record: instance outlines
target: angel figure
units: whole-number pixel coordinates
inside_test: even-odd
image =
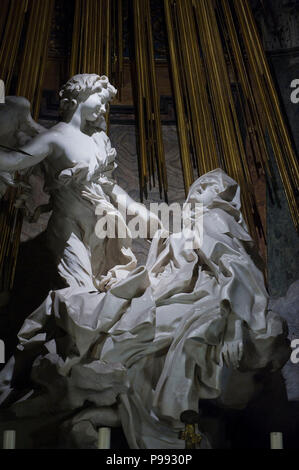
[[[144,206],[135,202],[117,185],[112,176],[115,165],[116,152],[105,132],[105,116],[108,104],[116,94],[116,90],[109,82],[107,77],[93,74],[76,75],[67,82],[60,92],[63,120],[50,129],[36,136],[20,148],[20,152],[0,152],[0,173],[10,175],[16,171],[21,171],[43,162],[45,181],[45,189],[50,195],[52,213],[46,232],[47,244],[57,263],[59,273],[68,285],[86,286],[90,290],[101,288],[105,290],[114,282],[123,278],[136,267],[136,259],[131,249],[131,241],[128,233],[122,238],[115,237],[114,240],[100,239],[95,233],[94,229],[97,221],[96,208],[102,204],[117,217],[122,217],[115,207],[117,198],[129,206],[134,206],[137,214],[146,219],[146,224],[155,216],[146,210]]]

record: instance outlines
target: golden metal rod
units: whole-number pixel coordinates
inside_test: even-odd
[[[32,99],[31,93],[28,93],[29,81],[31,78],[31,74],[34,74],[36,72],[32,68],[34,64],[35,54],[38,42],[38,35],[40,24],[38,20],[41,13],[42,6],[39,0],[36,0],[36,3],[32,4],[31,5],[28,27],[28,32],[26,38],[24,51],[18,81],[16,93],[18,95],[24,96],[31,101]]]
[[[227,27],[230,43],[232,48],[233,58],[238,76],[237,78],[240,82],[242,90],[248,109],[248,113],[244,112],[244,116],[247,121],[247,127],[251,129],[249,136],[253,141],[253,145],[265,173],[266,171],[270,176],[271,172],[268,161],[268,152],[258,110],[255,100],[254,95],[242,53],[239,40],[233,18],[232,12],[230,7],[231,3],[227,0],[221,0],[223,14]]]
[[[282,114],[277,93],[272,79],[267,61],[257,30],[249,4],[246,0],[241,3],[234,1],[234,5],[237,16],[240,23],[243,39],[253,73],[253,77],[256,86],[254,91],[260,103],[263,103],[265,122],[272,144],[278,168],[284,187],[286,196],[295,227],[299,230],[299,209],[296,199],[295,192],[298,188],[299,184],[299,168]]]
[[[92,52],[94,44],[94,38],[92,37],[93,29],[93,12],[94,14],[92,7],[93,7],[92,0],[88,0],[87,6],[88,8],[88,12],[87,33],[87,43],[88,47],[87,48],[88,52],[87,59],[88,60],[86,68],[86,73],[94,73],[94,70],[92,60]]]
[[[150,0],[145,0],[145,18],[147,26],[147,45],[149,57],[148,67],[149,65],[149,75],[150,97],[153,111],[151,116],[151,120],[153,128],[152,145],[152,152],[156,159],[158,176],[159,177],[160,191],[163,189],[166,195],[168,188],[165,155],[162,131],[160,109],[160,104],[157,83],[154,52],[154,47],[152,31],[152,26],[150,8]]]
[[[98,51],[99,71],[99,75],[102,75],[104,71],[103,49],[103,40],[104,36],[103,23],[104,10],[103,12],[103,4],[101,1],[99,4],[99,8],[98,29]]]
[[[156,75],[150,6],[149,0],[133,0],[134,33],[135,60],[136,74],[136,100],[138,127],[138,133],[139,137],[138,144],[139,149],[138,153],[139,159],[140,181],[141,193],[146,192],[148,182],[150,190],[152,184],[155,184],[155,175],[157,170],[160,194],[164,191],[165,197],[167,192],[167,179],[165,157],[161,123],[159,96],[158,92]]]
[[[82,27],[83,31],[82,36],[83,41],[82,48],[83,53],[82,62],[80,65],[80,73],[86,73],[87,62],[88,48],[88,42],[87,38],[88,32],[88,24],[89,8],[88,10],[89,3],[85,0],[84,1],[83,5],[82,20]]]
[[[81,6],[81,0],[75,0],[75,9],[73,29],[72,42],[71,56],[70,65],[70,76],[74,76],[77,72],[78,62],[78,50],[80,46],[80,28]]]
[[[76,74],[84,73],[81,71],[83,70],[84,54],[85,50],[84,49],[84,36],[85,32],[84,19],[84,12],[85,8],[84,4],[84,0],[80,0],[80,27],[79,46],[79,50],[77,66],[77,70]]]
[[[34,119],[38,119],[42,94],[42,90],[46,69],[48,54],[48,50],[50,34],[51,26],[51,21],[48,21],[46,27],[44,38],[44,44],[41,61],[40,72],[39,78],[37,86],[36,100],[34,106]],[[48,7],[48,11],[47,13],[49,18],[52,18],[55,4],[55,0],[50,0]]]
[[[96,45],[98,41],[97,34],[97,27],[96,29],[97,22],[98,8],[98,4],[97,0],[92,0],[92,18],[91,31],[90,42],[93,43],[93,47],[89,48],[91,49],[91,66],[93,73],[99,74],[96,58]]]
[[[27,5],[27,0],[12,0],[10,6],[9,12],[5,29],[0,50],[0,68],[1,78],[5,81],[6,87],[6,93],[9,93],[12,76],[13,74],[17,56],[17,52],[19,47],[21,33],[23,26],[25,17],[25,13]]]
[[[119,97],[120,102],[122,99],[123,77],[123,64],[124,60],[123,55],[123,13],[122,15],[123,7],[123,2],[122,0],[118,0],[117,6],[118,8],[118,23],[117,21],[118,29],[118,46],[117,44],[118,50],[118,77]]]
[[[172,5],[172,0],[164,0],[164,7],[168,38],[172,79],[176,109],[181,157],[185,189],[186,195],[190,187],[194,180],[192,166],[190,161],[188,137],[185,122],[184,100],[181,87],[179,67],[178,58],[178,54],[174,32],[173,24]]]
[[[193,133],[197,162],[200,175],[218,166],[217,150],[213,128],[213,122],[207,93],[206,80],[203,71],[203,67],[199,50],[195,19],[193,8],[192,0],[182,1],[178,0],[177,3],[179,18],[179,24],[181,32],[180,41],[183,47],[181,70],[186,76],[187,88],[186,93],[190,102],[190,120],[189,124]]]
[[[32,102],[35,116],[36,116],[36,110],[35,95],[40,90],[37,90],[38,82],[40,74],[42,73],[41,69],[42,53],[44,49],[46,55],[48,49],[44,47],[47,40],[47,24],[49,28],[51,24],[51,16],[49,16],[49,12],[50,0],[41,0],[41,8],[44,8],[41,12],[41,16],[35,15],[36,21],[40,21],[40,27],[38,31],[37,46],[35,52],[35,56],[32,58],[33,62],[33,73],[31,79],[28,77],[27,85],[28,97],[30,94],[30,101]],[[43,64],[46,65],[46,60]]]
[[[242,189],[243,207],[244,213],[252,236],[256,239],[256,231],[252,208],[255,207],[254,199],[251,182],[251,176],[249,170],[242,137],[240,129],[231,88],[230,80],[224,56],[224,52],[217,22],[215,10],[213,4],[208,0],[195,1],[195,5],[198,12],[197,16],[200,28],[199,29],[202,42],[203,52],[207,66],[207,70],[209,77],[209,84],[215,108],[215,119],[217,123],[223,156],[228,174],[238,181]]]
[[[145,116],[144,99],[145,95],[144,90],[145,80],[142,59],[142,38],[140,28],[140,18],[141,16],[139,0],[133,0],[134,30],[135,58],[137,74],[138,78],[136,82],[137,106],[137,111],[139,143],[139,152],[140,174],[140,183],[141,195],[146,187],[148,170],[147,151],[146,141],[145,120]]]
[[[110,0],[107,0],[107,6],[106,13],[107,17],[106,28],[106,35],[105,54],[105,73],[108,77],[110,76],[111,62],[111,5]]]
[[[204,173],[204,166],[199,156],[204,154],[204,145],[201,133],[200,132],[201,127],[200,110],[198,104],[198,94],[197,83],[195,83],[195,74],[192,73],[196,65],[192,59],[192,55],[188,38],[190,37],[193,41],[192,29],[190,32],[190,23],[187,25],[187,20],[188,10],[190,6],[190,2],[186,0],[183,6],[182,1],[178,0],[177,3],[178,18],[181,26],[182,35],[181,36],[182,42],[181,42],[183,54],[187,85],[188,97],[190,101],[191,113],[191,120],[190,124],[193,132],[195,152],[198,157],[199,170],[200,174]]]

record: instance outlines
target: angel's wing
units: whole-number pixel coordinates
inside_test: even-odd
[[[46,130],[44,127],[35,122],[31,115],[31,107],[30,103],[26,98],[17,96],[6,96],[5,103],[0,105],[0,121],[1,125],[0,130],[0,143],[3,143],[4,145],[21,146],[25,145],[29,140],[38,134]]]
[[[0,200],[5,194],[9,186],[19,187],[20,189],[18,198],[14,202],[15,207],[21,207],[25,208],[25,216],[23,220],[22,240],[26,240],[32,238],[32,234],[36,235],[40,233],[45,229],[49,217],[43,214],[38,223],[32,224],[30,222],[33,218],[33,213],[36,220],[38,213],[45,212],[45,207],[48,207],[49,197],[43,190],[44,182],[44,178],[41,164],[20,172],[18,178],[15,177],[15,173],[4,172],[0,172]],[[0,104],[0,144],[10,148],[19,148],[23,146],[38,134],[46,131],[46,128],[38,124],[31,116],[30,102],[24,97],[12,96],[7,96],[4,104]]]
[[[35,122],[31,115],[30,107],[30,103],[25,97],[7,96],[4,104],[0,104],[0,144],[7,147],[18,148],[26,144],[34,137],[38,134],[43,132],[47,129]],[[8,186],[16,185],[17,183],[14,178],[14,173],[0,172],[0,199],[5,193]]]

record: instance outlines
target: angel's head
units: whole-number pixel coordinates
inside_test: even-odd
[[[60,105],[64,117],[68,117],[71,115],[80,107],[81,116],[87,121],[91,122],[95,121],[105,114],[107,110],[107,105],[116,95],[117,91],[109,82],[107,77],[94,74],[80,74],[73,77],[63,86],[59,94],[60,98],[61,98]]]

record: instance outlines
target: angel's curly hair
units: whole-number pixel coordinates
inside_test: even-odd
[[[80,74],[72,77],[60,90],[59,94],[61,101],[61,109],[66,110],[71,100],[75,99],[79,102],[84,102],[92,94],[98,91],[103,93],[107,103],[111,101],[116,95],[117,91],[110,83],[108,77],[104,76],[100,76],[96,74]]]

